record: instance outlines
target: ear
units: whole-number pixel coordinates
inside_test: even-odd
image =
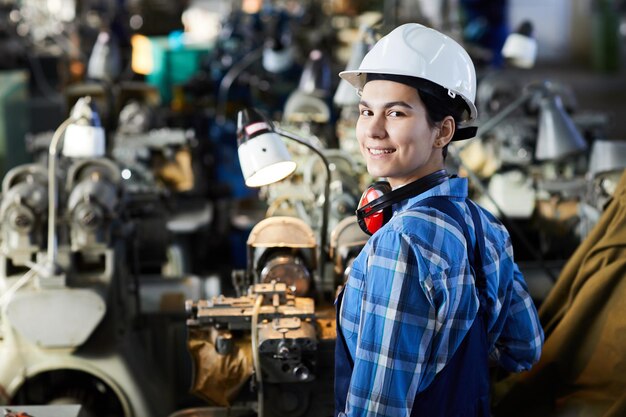
[[[434,143],[436,147],[441,148],[445,147],[451,140],[455,132],[455,128],[456,124],[452,116],[447,116],[440,122],[440,126],[438,130],[438,135]]]

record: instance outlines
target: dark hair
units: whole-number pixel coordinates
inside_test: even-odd
[[[445,98],[441,97],[437,97],[422,89],[417,88],[418,93],[426,109],[426,118],[428,123],[431,128],[437,127],[440,122],[447,116],[452,116],[455,122],[455,127],[457,127],[462,120],[463,113],[465,110],[465,102],[462,103],[463,107],[464,108],[458,109],[458,101],[464,101],[457,96],[453,99],[446,94]],[[448,143],[442,149],[443,158],[446,159],[448,151]]]
[[[453,117],[455,124],[455,135],[451,140],[461,139],[461,137],[455,138],[459,132],[458,126],[464,119],[464,115],[471,113],[464,100],[457,94],[454,98],[449,95],[447,89],[427,80],[415,77],[407,76],[368,73],[366,82],[373,80],[385,80],[397,82],[410,86],[416,89],[426,109],[427,122],[431,128],[436,127],[447,116]],[[444,158],[447,156],[447,144],[442,150]]]

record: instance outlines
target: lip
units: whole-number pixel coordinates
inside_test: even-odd
[[[394,148],[382,147],[367,147],[368,153],[370,157],[375,158],[383,158],[393,154],[396,150]],[[373,152],[380,151],[386,151],[388,152],[374,153]]]

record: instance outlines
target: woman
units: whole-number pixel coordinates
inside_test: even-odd
[[[445,171],[445,157],[449,141],[472,137],[476,130],[468,125],[476,119],[475,95],[476,83],[474,66],[466,51],[451,38],[418,24],[404,24],[381,39],[364,58],[358,70],[341,72],[340,76],[357,88],[361,97],[356,133],[370,175],[387,178],[390,190],[358,211],[362,226],[373,235],[355,260],[348,280],[337,300],[337,334],[335,394],[336,414],[352,416],[489,416],[489,359],[510,371],[526,370],[539,359],[544,336],[523,278],[513,258],[513,251],[509,234],[497,219],[468,199],[468,184],[465,178],[449,178]]]

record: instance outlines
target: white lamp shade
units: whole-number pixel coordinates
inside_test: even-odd
[[[511,33],[507,38],[502,49],[502,55],[511,61],[511,63],[517,67],[524,68],[532,68],[535,63],[537,52],[537,41],[533,38],[517,33]]]
[[[92,126],[73,123],[68,126],[65,133],[62,152],[64,156],[78,158],[92,158],[104,156],[105,152],[105,137],[104,128],[97,126]]]
[[[240,164],[245,181],[246,186],[251,187],[258,187],[277,182],[285,178],[294,172],[296,168],[296,164],[292,159],[284,143],[276,133],[272,132],[268,132],[247,140],[241,143],[238,148],[238,153]]]

